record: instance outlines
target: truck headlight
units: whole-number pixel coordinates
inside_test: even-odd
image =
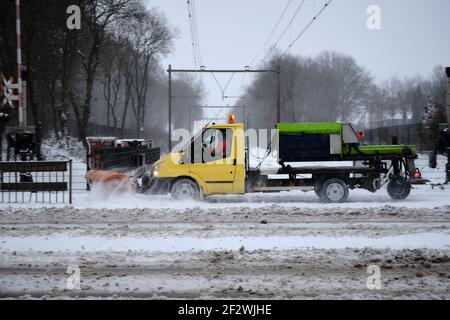
[[[153,175],[154,177],[158,177],[159,175],[159,167],[161,166],[157,165],[155,167],[154,165],[153,171]]]

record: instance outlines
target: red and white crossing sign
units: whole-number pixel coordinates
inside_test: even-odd
[[[14,90],[18,90],[18,85],[13,83],[13,78],[10,78],[8,81],[0,71],[0,109],[7,108],[13,108],[15,107],[13,101],[17,101],[19,100],[19,96],[18,95],[14,95]]]

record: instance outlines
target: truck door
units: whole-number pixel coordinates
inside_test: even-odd
[[[235,163],[236,159],[233,143],[233,129],[229,128],[210,128],[204,130],[202,136],[201,143],[194,143],[194,158],[190,166],[190,172],[203,180],[208,190],[204,190],[205,194],[215,194],[232,193],[235,181],[236,167]]]

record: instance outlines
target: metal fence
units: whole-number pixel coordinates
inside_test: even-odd
[[[74,194],[85,192],[87,188],[87,183],[86,179],[87,167],[86,163],[85,163],[81,161],[73,161],[72,164],[72,190]]]
[[[388,126],[365,130],[365,143],[370,144],[392,144],[394,137],[399,144],[409,144],[416,145],[419,152],[425,151],[429,151],[433,149],[432,133],[420,123],[415,124],[411,124]]]
[[[32,202],[41,203],[72,203],[72,160],[66,161],[46,161],[0,162],[0,201],[3,203],[28,203]]]
[[[137,147],[139,148],[107,148],[99,150],[87,157],[88,169],[100,169],[105,170],[123,168],[129,168],[131,169],[152,164],[157,161],[160,157],[161,152],[159,148]]]

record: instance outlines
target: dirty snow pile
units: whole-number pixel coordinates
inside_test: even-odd
[[[57,139],[56,137],[50,137],[42,141],[41,148],[41,153],[45,156],[46,160],[64,160],[71,159],[75,161],[85,161],[86,155],[86,151],[82,143],[77,139],[73,137],[65,137],[61,139]]]

